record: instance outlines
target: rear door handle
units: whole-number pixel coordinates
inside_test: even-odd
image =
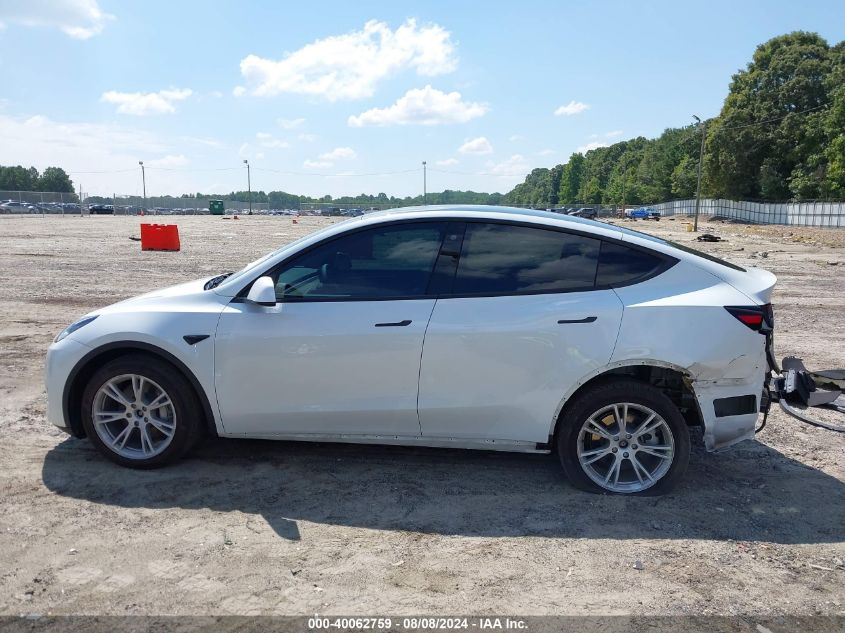
[[[410,325],[413,322],[410,320],[403,320],[398,322],[394,322],[376,323],[374,327],[402,327]]]
[[[569,324],[590,323],[595,322],[598,318],[595,316],[589,316],[582,319],[574,319],[568,320],[566,319],[557,321],[558,324]]]

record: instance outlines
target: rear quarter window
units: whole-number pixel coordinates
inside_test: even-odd
[[[601,287],[627,285],[652,276],[665,266],[666,260],[659,256],[637,249],[613,242],[603,241],[601,247],[595,286]]]

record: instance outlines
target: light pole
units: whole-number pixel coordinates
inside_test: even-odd
[[[697,232],[698,228],[698,221],[701,197],[701,180],[703,157],[705,148],[706,132],[707,125],[706,121],[702,123],[701,119],[696,115],[692,115],[698,125],[702,125],[702,136],[700,148],[700,153],[697,170],[696,203],[694,217],[693,232]]]
[[[422,160],[423,172],[424,176],[423,183],[423,201],[425,207],[427,204],[427,166],[426,168],[427,162]]]
[[[145,176],[145,170],[143,161],[138,161],[141,168],[142,174],[143,198],[143,205],[142,212],[146,212],[146,199]]]
[[[247,168],[248,176],[248,189],[249,215],[252,215],[252,211],[251,188],[251,184],[250,167],[247,159],[244,159],[243,161]]]

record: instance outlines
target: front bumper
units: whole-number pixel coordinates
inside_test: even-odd
[[[77,364],[91,349],[85,345],[68,337],[57,343],[53,343],[48,349],[45,366],[45,382],[47,394],[47,418],[49,422],[67,432],[71,433],[70,422],[66,419],[65,402],[65,394],[67,382],[73,369]]]

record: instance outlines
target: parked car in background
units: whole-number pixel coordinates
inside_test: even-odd
[[[660,221],[660,214],[653,207],[642,207],[640,208],[631,210],[627,212],[627,216],[630,218],[648,220],[653,220]]]
[[[596,219],[598,214],[596,208],[588,208],[584,207],[576,210],[572,210],[568,212],[568,215],[590,219]]]
[[[702,427],[705,447],[712,452],[753,437],[762,400],[773,321],[770,299],[776,277],[767,271],[742,267],[648,235],[577,217],[505,207],[428,206],[371,213],[326,227],[239,270],[149,293],[89,313],[66,328],[49,348],[46,365],[48,420],[77,437],[87,436],[104,456],[123,466],[152,469],[180,458],[206,433],[226,437],[411,445],[556,453],[574,485],[592,491],[626,494],[666,492],[684,476],[690,451],[689,426]]]
[[[114,209],[113,205],[99,204],[89,205],[89,214],[99,214],[114,215]]]

